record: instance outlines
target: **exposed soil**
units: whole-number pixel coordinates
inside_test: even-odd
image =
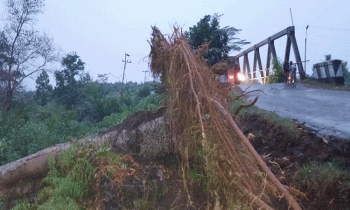
[[[199,186],[195,186],[192,182],[187,183],[187,189],[185,189],[182,177],[174,166],[169,167],[169,162],[165,161],[149,161],[149,162],[137,160],[137,156],[134,160],[132,157],[133,165],[137,165],[134,172],[120,180],[113,179],[103,176],[101,185],[102,189],[102,209],[156,209],[165,210],[170,208],[175,209],[205,209],[206,201],[206,196]]]
[[[330,136],[320,137],[316,136],[316,132],[298,123],[298,131],[295,136],[291,136],[286,129],[273,123],[256,114],[247,114],[242,116],[238,119],[238,123],[243,132],[247,135],[251,136],[251,142],[259,154],[261,155],[272,171],[279,179],[282,183],[288,186],[295,186],[295,178],[297,173],[304,164],[312,162],[336,162],[343,169],[350,169],[350,140],[337,138]],[[330,187],[330,192],[328,197],[318,203],[309,201],[315,195],[306,194],[307,198],[301,196],[297,196],[302,205],[303,209],[349,209],[350,203],[350,189],[347,184],[346,189],[342,189],[342,182],[346,181],[346,177],[344,180],[340,180],[335,186]],[[348,198],[337,197],[337,190],[345,190],[344,195]]]

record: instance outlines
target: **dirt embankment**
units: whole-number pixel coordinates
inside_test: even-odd
[[[342,172],[350,170],[350,139],[342,139],[328,136],[320,137],[316,136],[316,132],[308,128],[301,124],[298,124],[298,131],[292,134],[287,129],[276,125],[270,120],[264,118],[257,114],[245,114],[238,119],[238,123],[245,135],[251,134],[251,142],[255,148],[282,183],[288,186],[292,186],[305,193],[306,196],[299,196],[298,198],[303,204],[303,209],[348,209],[350,205],[350,189],[348,173],[344,173],[344,176],[339,176],[332,178],[336,172],[329,171],[329,177],[325,180],[320,178],[324,174],[313,174],[310,170],[309,180],[300,180],[300,175],[305,167],[310,164],[336,164]],[[318,196],[317,188],[324,189],[324,194]],[[315,184],[316,182],[318,186],[313,186],[309,183]],[[326,183],[328,179],[330,183]]]

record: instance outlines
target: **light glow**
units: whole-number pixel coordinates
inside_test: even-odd
[[[238,73],[237,75],[239,80],[242,81],[246,80],[245,79],[245,77],[242,73]]]
[[[229,75],[229,79],[231,80],[235,78],[234,77],[233,75]]]

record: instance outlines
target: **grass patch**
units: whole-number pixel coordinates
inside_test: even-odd
[[[285,118],[280,116],[273,112],[267,111],[254,106],[251,107],[243,109],[240,111],[239,116],[248,115],[257,115],[261,117],[277,127],[280,126],[285,130],[290,137],[294,137],[299,135],[300,133],[297,126],[298,126],[296,122],[293,120],[289,118]],[[230,109],[234,112],[240,105],[244,105],[248,103],[247,102],[243,100],[236,100],[231,103],[231,105]]]
[[[335,162],[320,163],[314,162],[306,164],[298,171],[294,180],[294,184],[302,191],[306,193],[309,196],[310,204],[317,209],[347,209],[350,205],[350,171],[341,169]]]

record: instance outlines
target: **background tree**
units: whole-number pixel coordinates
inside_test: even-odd
[[[2,104],[1,104],[5,112],[11,109],[12,102],[14,94],[17,89],[21,84],[24,79],[33,74],[46,68],[48,63],[57,60],[57,55],[51,38],[45,34],[41,34],[33,28],[37,20],[37,15],[43,12],[44,2],[43,0],[7,0],[5,5],[7,14],[3,30],[0,29],[1,38],[0,79],[2,87],[1,91],[3,96]]]
[[[47,103],[51,95],[53,89],[51,84],[50,83],[49,77],[46,71],[44,70],[39,76],[36,80],[36,89],[35,98],[38,102],[39,100],[40,105],[45,106]]]
[[[56,71],[55,74],[56,82],[55,95],[59,101],[60,101],[68,107],[75,106],[78,100],[79,92],[78,87],[78,83],[75,77],[83,74],[84,66],[85,63],[81,61],[78,55],[74,52],[68,54],[63,58],[61,63],[64,68],[62,71]]]
[[[350,85],[350,74],[349,70],[347,66],[347,62],[343,61],[345,62],[342,62],[342,68],[343,72],[344,80],[345,85]]]
[[[225,26],[227,27],[220,28],[219,23],[221,15],[215,14],[211,16],[209,15],[204,16],[197,24],[192,27],[190,27],[188,32],[186,32],[186,36],[187,36],[191,45],[196,49],[204,43],[206,42],[210,42],[209,50],[206,56],[211,66],[223,59],[226,59],[230,51],[234,50],[237,51],[241,50],[241,46],[245,44],[251,43],[234,37],[242,29],[237,29],[233,27]]]
[[[0,105],[2,105],[1,101],[2,102],[4,102],[5,98],[6,78],[6,73],[4,70],[5,67],[8,62],[9,64],[9,60],[7,52],[9,52],[9,47],[8,43],[4,34],[4,32],[1,32],[0,35]]]
[[[272,62],[273,68],[273,70],[268,77],[267,83],[269,84],[276,83],[283,83],[284,81],[284,72],[282,63],[278,58],[274,58]]]

